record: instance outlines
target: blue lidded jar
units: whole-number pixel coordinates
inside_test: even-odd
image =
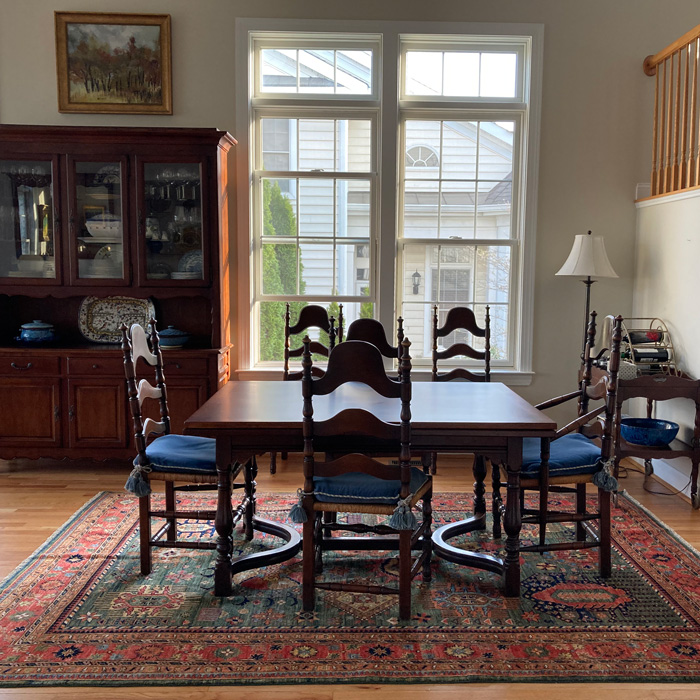
[[[35,320],[30,323],[22,324],[20,331],[20,336],[16,339],[24,342],[37,343],[46,343],[54,341],[56,337],[53,325],[39,320]]]

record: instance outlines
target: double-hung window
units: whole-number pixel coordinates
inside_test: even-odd
[[[431,318],[436,305],[441,324],[451,306],[471,306],[482,326],[488,306],[490,316],[492,362],[494,367],[517,367],[519,359],[518,341],[522,237],[521,171],[523,160],[520,147],[527,109],[526,90],[527,41],[505,41],[502,37],[484,38],[426,37],[415,35],[401,38],[400,131],[403,157],[399,180],[401,204],[398,231],[399,260],[402,279],[400,309],[406,333],[411,339],[413,357],[426,358],[431,352]],[[459,339],[480,348],[484,339],[465,337]],[[453,335],[440,340],[446,346],[456,341]]]
[[[239,236],[249,237],[249,267],[239,270],[249,292],[250,324],[242,312],[243,368],[274,366],[282,360],[284,303],[291,302],[294,315],[306,303],[322,304],[335,316],[342,303],[346,324],[359,317],[373,316],[382,321],[391,340],[398,315],[403,317],[415,367],[428,366],[431,349],[431,318],[436,305],[441,322],[451,306],[471,306],[481,322],[490,308],[492,368],[505,374],[526,374],[530,369],[537,129],[541,27],[524,25],[480,32],[478,27],[373,22],[371,32],[361,31],[363,23],[345,23],[341,32],[331,23],[240,20],[239,35],[248,48],[245,89],[245,115],[249,128],[242,139],[249,187],[240,190]],[[479,339],[458,338],[479,345]]]
[[[380,43],[377,37],[339,34],[321,39],[302,35],[262,35],[253,36],[254,86],[251,102],[253,135],[252,151],[253,311],[252,358],[257,365],[283,360],[284,302],[291,301],[294,316],[305,303],[321,304],[337,317],[341,303],[348,322],[362,314],[373,314],[369,250],[376,239],[378,110],[376,77]]]

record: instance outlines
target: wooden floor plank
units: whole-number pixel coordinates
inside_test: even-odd
[[[700,686],[693,684],[608,684],[604,683],[546,684],[511,684],[428,685],[351,685],[172,687],[91,688],[83,687],[0,689],[0,699],[69,700],[95,698],[102,700],[229,700],[371,700],[454,700],[467,697],[473,700],[559,700],[564,694],[567,700],[590,700],[591,696],[604,697],[611,695],[617,700],[700,700]],[[79,508],[100,491],[122,491],[130,465],[116,462],[79,462],[44,460],[15,460],[0,463],[0,577],[4,577],[36,549]],[[692,545],[700,550],[700,511],[695,511],[679,495],[661,495],[645,491],[643,474],[629,468],[627,477],[621,481],[621,487]],[[292,455],[286,462],[278,456],[278,473],[272,477],[267,470],[268,460],[261,457],[258,487],[261,492],[294,492],[302,484],[300,456]],[[435,492],[460,492],[471,489],[472,480],[469,457],[441,455],[435,482]],[[664,491],[663,485],[648,479],[651,490]]]

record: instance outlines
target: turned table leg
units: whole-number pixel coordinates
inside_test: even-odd
[[[230,441],[227,436],[216,439],[216,457],[218,480],[217,505],[215,528],[217,533],[216,558],[214,578],[214,590],[216,596],[230,596],[232,592],[231,569],[233,521],[231,485],[231,479],[232,455]]]
[[[506,510],[504,520],[504,529],[507,536],[505,546],[506,550],[505,565],[505,594],[509,597],[518,597],[520,593],[519,535],[521,529],[520,492],[520,471],[522,463],[522,439],[508,439],[507,469],[507,495]]]
[[[484,497],[485,491],[485,480],[487,473],[485,458],[481,455],[475,455],[473,464],[474,488],[474,498],[473,511],[475,517],[481,517],[485,519],[486,509],[486,502]]]

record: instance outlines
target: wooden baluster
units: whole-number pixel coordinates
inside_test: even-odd
[[[689,62],[690,46],[685,47],[685,64],[683,94],[682,120],[680,140],[680,167],[678,189],[683,189],[688,187],[688,176],[689,154],[687,151],[688,137],[688,114],[689,70]]]
[[[671,57],[673,72],[674,57],[678,56],[678,68],[676,72],[676,79],[674,89],[673,111],[674,115],[673,124],[673,148],[672,161],[673,165],[671,173],[671,191],[675,191],[679,189],[679,168],[680,154],[679,143],[680,121],[680,116],[681,74],[681,54],[678,52]]]
[[[663,64],[662,92],[661,109],[661,153],[660,157],[661,175],[661,180],[658,193],[663,195],[667,190],[667,168],[668,146],[667,109],[668,104],[667,97],[667,59]]]
[[[692,55],[693,72],[691,102],[691,136],[689,153],[690,155],[690,171],[689,186],[695,186],[700,184],[700,158],[698,152],[700,145],[700,126],[697,119],[697,102],[698,80],[698,51],[700,48],[700,41],[696,39],[693,46]]]
[[[654,105],[653,128],[652,162],[651,183],[651,187],[650,194],[653,196],[659,194],[659,183],[660,169],[659,150],[660,146],[659,139],[659,126],[658,122],[659,108],[659,91],[660,75],[658,71],[655,72],[655,90]]]

